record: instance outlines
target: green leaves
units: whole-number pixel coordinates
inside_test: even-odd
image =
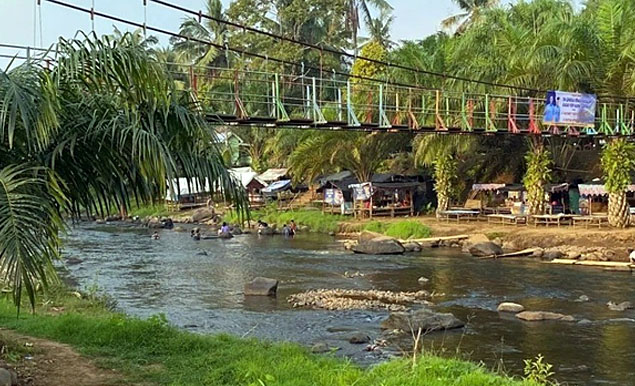
[[[530,149],[525,156],[527,167],[523,181],[526,191],[527,189],[529,212],[531,214],[543,214],[545,209],[544,205],[545,197],[544,185],[551,180],[551,168],[552,162],[550,153],[545,148],[540,138],[531,143]]]
[[[0,169],[0,264],[3,282],[11,287],[15,303],[19,311],[23,289],[29,298],[32,307],[34,307],[36,290],[39,284],[47,285],[49,281],[55,278],[51,260],[58,258],[59,244],[58,232],[65,228],[58,208],[64,203],[55,180],[44,168],[32,168],[13,165]]]
[[[605,187],[608,193],[623,193],[631,183],[631,174],[635,169],[635,145],[622,138],[614,139],[606,143],[602,153],[601,162],[605,177]]]
[[[0,177],[4,185],[0,191],[0,259],[7,284],[14,287],[14,299],[19,303],[23,288],[34,306],[37,283],[45,284],[56,276],[50,268],[50,261],[57,256],[59,245],[57,233],[62,227],[61,212],[77,218],[81,213],[106,215],[111,208],[130,208],[132,201],[143,204],[165,199],[166,180],[179,177],[209,185],[212,191],[234,203],[239,215],[247,211],[245,192],[229,174],[221,155],[214,143],[213,132],[197,109],[198,104],[189,93],[179,91],[166,67],[154,59],[154,54],[147,46],[152,42],[138,34],[127,34],[100,38],[84,36],[84,40],[62,40],[58,46],[59,53],[56,66],[49,70],[29,62],[9,72],[0,72],[0,164],[3,168]]]

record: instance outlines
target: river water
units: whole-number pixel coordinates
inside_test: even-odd
[[[123,312],[142,317],[164,312],[171,324],[199,333],[227,333],[277,340],[289,340],[308,345],[319,341],[341,348],[340,353],[364,365],[382,360],[382,354],[363,351],[365,345],[352,345],[347,342],[353,331],[362,331],[376,339],[380,334],[379,324],[389,313],[377,311],[334,311],[293,309],[286,301],[287,295],[315,288],[348,288],[414,291],[422,288],[446,294],[433,300],[436,310],[452,313],[469,324],[464,330],[432,334],[424,337],[424,348],[452,356],[457,352],[466,359],[484,362],[488,368],[501,368],[513,375],[522,375],[523,360],[541,354],[554,365],[557,381],[569,384],[600,384],[635,385],[635,310],[614,313],[605,306],[608,301],[635,301],[635,276],[629,273],[550,265],[524,259],[478,260],[453,249],[433,249],[401,256],[365,256],[348,253],[331,237],[305,234],[289,240],[279,236],[240,235],[229,240],[220,239],[193,241],[186,232],[162,231],[160,240],[150,240],[150,230],[128,226],[83,225],[73,229],[65,241],[65,257],[80,259],[67,265],[68,275],[82,288],[97,287],[115,300]],[[548,322],[524,322],[496,312],[497,305],[504,301],[519,302],[527,309],[559,312],[592,321],[588,323]],[[277,298],[259,297],[245,298],[242,293],[243,284],[256,276],[272,277],[280,280]],[[351,279],[344,276],[345,271],[360,271],[364,276]],[[423,275],[431,280],[422,287],[416,280]],[[574,302],[581,295],[588,295],[590,302]]]

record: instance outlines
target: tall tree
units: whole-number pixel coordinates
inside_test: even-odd
[[[199,41],[209,42],[221,46],[225,44],[228,30],[226,24],[207,18],[200,20],[193,18],[187,18],[181,23],[179,34],[188,38],[172,37],[170,41],[175,51],[181,54],[184,61],[192,64],[203,65],[212,65],[217,67],[226,65],[226,59],[223,52],[212,45],[201,43]],[[207,0],[206,7],[206,14],[221,20],[225,19],[222,7],[222,2],[219,0]],[[191,38],[196,40],[186,39]]]
[[[631,174],[635,169],[635,145],[623,138],[619,138],[608,141],[603,150],[601,161],[605,177],[605,187],[609,195],[609,222],[611,226],[622,228],[630,226],[630,210],[626,195],[627,189],[631,182]]]
[[[453,198],[455,198],[458,192],[457,181],[458,161],[456,156],[467,153],[472,149],[476,142],[472,138],[460,136],[436,135],[421,135],[416,137],[414,142],[415,162],[418,165],[434,167],[435,190],[437,195],[437,216],[441,212],[447,210]]]
[[[457,27],[455,31],[458,35],[463,32],[471,25],[479,20],[483,11],[498,5],[499,0],[454,0],[461,10],[461,12],[455,15],[453,15],[445,19],[441,23],[442,27],[449,29]]]
[[[551,166],[552,162],[549,152],[547,151],[541,138],[537,138],[531,142],[530,148],[525,157],[527,165],[523,182],[528,195],[528,213],[534,215],[545,213],[545,191],[544,186],[551,180]]]
[[[388,14],[388,12],[392,11],[392,7],[387,0],[345,0],[348,2],[347,19],[347,23],[352,33],[353,44],[356,51],[358,46],[358,33],[362,26],[360,19],[360,12],[362,13],[365,23],[369,26],[371,26],[373,22],[373,18],[371,10],[374,6],[381,14]]]

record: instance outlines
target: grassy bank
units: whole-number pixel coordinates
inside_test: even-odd
[[[36,315],[23,313],[16,319],[16,309],[6,300],[0,301],[0,326],[26,334],[69,344],[81,353],[96,360],[97,364],[121,372],[129,382],[171,385],[287,385],[291,386],[312,385],[396,385],[527,385],[532,384],[493,374],[475,364],[458,360],[426,356],[420,358],[414,367],[411,360],[395,360],[364,370],[344,360],[310,354],[305,348],[289,343],[272,343],[251,339],[242,339],[226,335],[201,335],[184,332],[170,326],[161,315],[142,320],[110,312],[100,302],[76,299],[72,296],[58,296],[44,300],[47,306],[41,306]],[[52,313],[54,307],[64,307],[64,311]]]
[[[325,214],[320,211],[314,210],[279,211],[274,206],[251,212],[251,217],[253,221],[261,220],[271,224],[275,224],[281,226],[284,224],[289,224],[292,219],[300,226],[306,226],[312,232],[324,233],[337,232],[341,230],[341,224],[349,222],[353,219],[349,216]],[[380,221],[376,220],[363,223],[356,227],[356,231],[367,230],[402,239],[429,237],[432,233],[430,228],[426,225],[416,220],[406,220],[396,221],[392,218],[391,221]],[[225,216],[224,221],[234,224],[240,222],[234,213],[230,213]]]

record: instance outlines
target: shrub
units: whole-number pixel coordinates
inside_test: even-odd
[[[384,233],[389,236],[402,239],[417,238],[423,238],[430,237],[431,231],[429,227],[417,221],[411,221],[403,221],[389,224],[387,228]]]

